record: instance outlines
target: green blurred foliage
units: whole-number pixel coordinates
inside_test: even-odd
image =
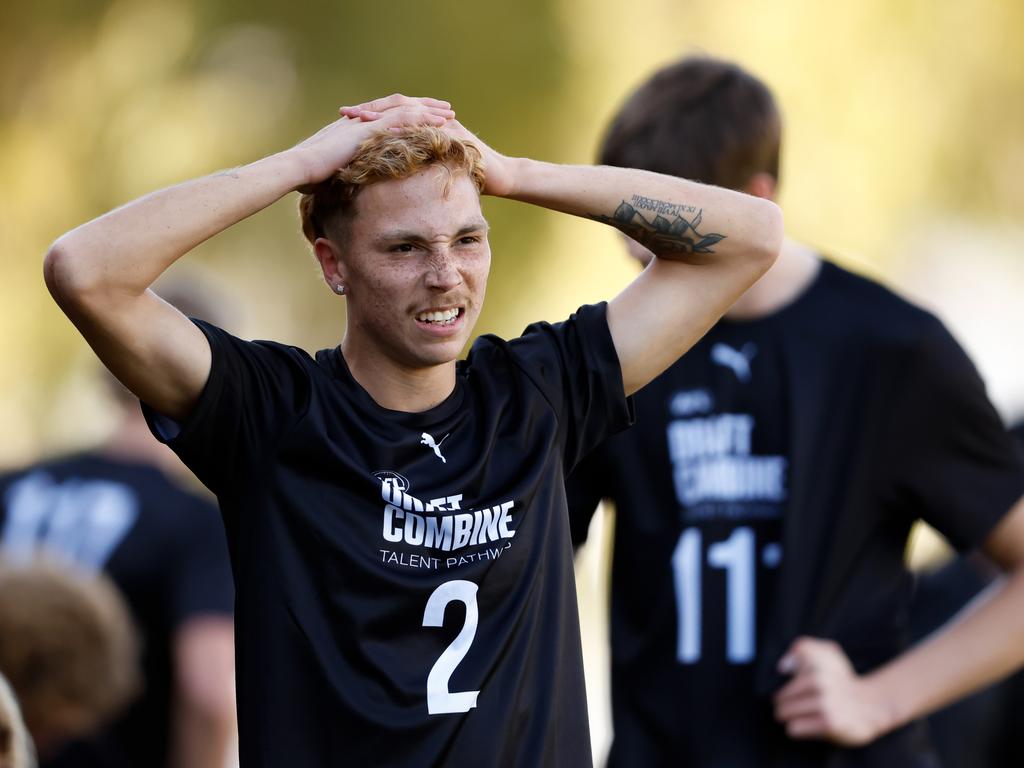
[[[995,227],[1016,225],[1024,213],[1017,182],[1024,172],[1024,4],[1013,0],[983,0],[970,4],[900,0],[831,4],[802,0],[637,0],[631,3],[522,0],[518,3],[390,2],[135,0],[104,2],[39,0],[34,4],[4,4],[0,16],[0,241],[4,277],[0,290],[0,464],[84,440],[102,429],[103,413],[90,376],[91,354],[45,293],[39,263],[48,243],[68,228],[152,189],[275,152],[333,120],[337,107],[395,91],[450,99],[464,122],[503,152],[582,163],[591,159],[604,122],[632,86],[669,58],[695,50],[737,59],[774,86],[787,116],[783,200],[790,232],[841,256],[858,256],[882,273],[901,257],[894,243],[911,224],[952,215]],[[529,320],[562,316],[580,303],[609,296],[633,274],[614,237],[597,226],[502,201],[487,201],[495,258],[481,332],[516,333]],[[188,258],[244,312],[230,327],[243,335],[281,338],[312,349],[338,342],[344,314],[322,284],[297,232],[293,196],[209,242]]]

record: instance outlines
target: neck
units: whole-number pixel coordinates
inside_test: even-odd
[[[727,318],[734,320],[748,320],[761,318],[776,312],[801,296],[817,276],[821,263],[815,251],[807,246],[787,239],[784,244],[776,261],[768,271],[736,301],[726,314]]]
[[[404,367],[385,357],[376,349],[369,353],[347,333],[341,344],[341,351],[351,374],[358,384],[363,387],[376,403],[386,409],[410,413],[422,412],[439,405],[451,394],[455,387],[456,364],[454,360],[445,363],[417,368]]]

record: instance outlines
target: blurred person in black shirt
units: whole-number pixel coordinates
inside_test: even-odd
[[[8,679],[36,749],[43,760],[59,752],[70,740],[88,735],[118,713],[140,692],[142,682],[139,661],[139,637],[123,596],[113,583],[101,573],[87,574],[58,563],[35,560],[21,565],[0,559],[0,673]]]
[[[234,748],[235,730],[233,666],[233,587],[226,544],[215,504],[184,487],[177,477],[185,470],[175,455],[151,435],[136,398],[111,377],[108,382],[118,412],[115,430],[103,444],[93,449],[55,458],[0,477],[0,554],[15,562],[26,562],[39,555],[57,557],[86,572],[105,572],[124,593],[143,637],[144,692],[121,717],[100,732],[72,743],[60,753],[48,755],[43,768],[120,768],[124,766],[199,768],[222,768]],[[195,284],[180,282],[168,284],[162,295],[185,312],[200,316],[220,316],[220,307]]]
[[[571,475],[568,490],[574,540],[581,543],[598,500],[610,497],[616,508],[611,586],[611,676],[614,736],[611,766],[930,766],[936,763],[918,720],[922,715],[1018,667],[1024,657],[1024,469],[968,358],[937,319],[870,280],[846,271],[804,245],[787,240],[776,263],[689,352],[636,396],[637,426],[600,447]],[[665,67],[634,92],[615,117],[604,140],[600,162],[695,179],[774,200],[778,182],[781,118],[766,86],[734,64],[696,56]],[[903,558],[908,531],[916,519],[925,518],[962,550],[981,545],[1013,575],[966,619],[908,652],[907,610],[912,580]],[[650,257],[636,243],[626,243],[632,255],[645,265]]]
[[[773,261],[781,240],[781,216],[772,202],[640,171],[557,165],[499,155],[460,126],[446,102],[395,96],[342,110],[342,117],[295,147],[244,166],[153,193],[71,231],[52,245],[44,267],[52,294],[109,368],[144,401],[151,426],[219,497],[236,579],[240,758],[244,766],[585,766],[591,761],[564,478],[579,457],[631,420],[627,397],[685,351]],[[208,323],[194,323],[153,297],[147,286],[197,244],[299,189],[302,224],[330,290],[344,299],[347,320],[341,344],[312,356],[296,347],[269,341],[245,342]],[[484,335],[458,363],[480,311],[491,258],[480,194],[509,197],[612,224],[649,244],[657,256],[648,271],[611,302],[585,306],[563,323],[536,323],[512,341]],[[652,226],[654,207],[671,227]]]

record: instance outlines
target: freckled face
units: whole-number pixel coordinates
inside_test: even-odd
[[[490,261],[487,226],[480,207],[480,196],[471,180],[462,172],[450,177],[444,168],[432,167],[405,179],[376,183],[360,191],[342,259],[345,269],[349,341],[369,345],[403,368],[419,369],[455,361],[468,339],[482,307]]]

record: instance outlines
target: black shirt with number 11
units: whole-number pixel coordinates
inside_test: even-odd
[[[201,322],[214,354],[210,377],[193,412],[174,436],[160,417],[150,414],[151,422],[203,482],[219,496],[235,573],[240,747],[242,766],[577,766],[591,762],[564,476],[583,454],[629,423],[630,413],[603,305],[584,307],[565,323],[533,325],[517,340],[481,337],[458,368],[455,390],[440,405],[419,414],[382,409],[353,379],[338,348],[310,357],[296,348],[269,342],[245,342]]]
[[[611,497],[616,507],[610,614],[614,739],[609,766],[760,766],[764,768],[922,768],[936,764],[920,723],[899,729],[858,750],[789,739],[773,717],[772,696],[784,683],[775,666],[795,638],[804,635],[835,640],[859,672],[875,669],[903,651],[909,642],[908,607],[913,579],[903,563],[908,534],[914,521],[923,518],[963,551],[979,545],[1024,492],[1024,465],[969,359],[937,319],[880,286],[824,260],[816,279],[796,300],[772,314],[749,322],[722,320],[689,352],[636,396],[637,425],[615,437],[579,465],[568,484],[573,535],[581,541],[597,500]]]

